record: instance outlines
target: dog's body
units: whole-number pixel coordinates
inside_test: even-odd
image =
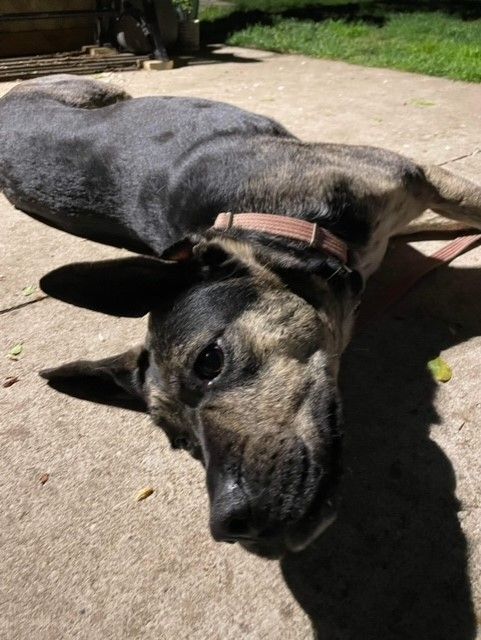
[[[430,184],[423,168],[397,154],[377,148],[301,142],[279,124],[267,118],[224,104],[198,99],[161,97],[128,100],[126,95],[110,87],[84,80],[55,77],[22,83],[1,101],[0,187],[15,206],[70,233],[156,255],[190,233],[206,230],[220,211],[260,211],[312,220],[333,231],[351,245],[351,264],[367,276],[379,265],[389,236],[404,228],[429,206],[436,207],[437,181],[451,177],[437,168],[439,177]],[[444,208],[444,215],[456,215]]]
[[[72,303],[117,315],[142,315],[152,310],[147,346],[99,363],[74,363],[48,373],[49,380],[84,375],[108,380],[143,399],[155,421],[163,426],[174,446],[183,446],[202,459],[206,467],[212,508],[211,527],[217,539],[240,540],[249,549],[269,556],[305,546],[330,520],[338,471],[340,425],[336,381],[340,354],[349,338],[363,283],[380,264],[389,239],[429,207],[450,218],[481,228],[481,189],[436,167],[423,167],[394,153],[374,148],[301,142],[272,120],[223,104],[188,98],[149,98],[130,100],[123,92],[93,81],[60,76],[22,83],[0,101],[0,188],[15,206],[39,219],[71,233],[153,256],[119,264],[76,266],[55,272],[43,280],[45,291]],[[223,234],[209,229],[219,211],[258,211],[317,222],[346,242],[349,248],[348,271],[333,258],[287,240],[234,228]],[[108,279],[110,294],[102,284]]]

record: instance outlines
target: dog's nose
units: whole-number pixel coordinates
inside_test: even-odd
[[[237,483],[233,481],[227,481],[216,492],[215,497],[211,505],[210,526],[213,538],[218,541],[231,542],[235,542],[241,540],[255,540],[257,536],[257,531],[253,524],[251,511],[249,503],[244,493]]]

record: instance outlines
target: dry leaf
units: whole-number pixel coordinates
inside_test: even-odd
[[[452,377],[452,370],[448,364],[440,357],[438,357],[428,362],[428,368],[432,375],[435,380],[442,382],[448,382]]]
[[[145,487],[138,492],[135,497],[136,501],[140,501],[144,500],[154,493],[154,489],[152,487],[148,486],[149,487]]]
[[[16,376],[8,376],[4,381],[2,385],[5,388],[7,388],[18,382],[19,378]]]
[[[24,296],[29,296],[36,292],[37,288],[33,285],[29,285],[23,289],[23,292]]]
[[[12,360],[18,360],[23,350],[23,345],[22,343],[18,343],[11,348],[7,355],[7,357],[11,359]]]

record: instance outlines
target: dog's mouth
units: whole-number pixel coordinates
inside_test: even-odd
[[[304,516],[296,524],[286,528],[283,532],[277,535],[268,535],[254,539],[239,540],[242,547],[254,554],[269,559],[279,559],[289,553],[299,553],[306,549],[314,542],[335,522],[337,515],[337,503],[336,492],[333,488],[328,498],[324,492],[320,492]]]
[[[315,525],[307,532],[297,531],[289,532],[283,537],[239,541],[242,547],[251,553],[267,559],[280,559],[287,554],[292,553],[298,553],[306,549],[324,533],[336,519],[337,513],[335,509],[325,509],[323,513],[317,520]]]
[[[289,551],[296,553],[302,551],[308,547],[324,533],[336,519],[337,515],[337,510],[334,504],[334,499],[331,499],[322,505],[320,512],[315,516],[307,516],[306,526],[304,530],[296,530],[288,534],[286,541],[286,545]]]
[[[256,519],[256,515],[262,514],[262,500],[250,502],[245,500],[247,494],[234,482],[238,491],[233,502],[237,509],[236,517],[228,521],[229,525],[235,522],[235,527],[230,531],[212,529],[212,520],[211,529],[215,540],[233,543],[237,542],[250,553],[269,559],[278,559],[288,554],[302,552],[321,536],[336,519],[339,496],[339,487],[342,474],[339,440],[338,445],[329,459],[329,464],[324,466],[326,470],[320,477],[316,488],[310,496],[304,485],[294,485],[297,495],[295,499],[298,516],[292,519],[276,518],[280,514],[275,507],[282,503],[283,493],[274,492],[268,495],[268,488],[264,489],[264,518]],[[258,509],[257,513],[251,509],[253,503]],[[277,491],[286,488],[278,485]],[[239,511],[239,505],[245,508]],[[238,526],[243,523],[243,527]]]

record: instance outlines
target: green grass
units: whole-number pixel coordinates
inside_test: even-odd
[[[352,4],[353,0],[233,0],[231,6],[210,6],[201,10],[201,19],[205,21],[211,21],[232,13],[235,11],[240,11],[244,12],[251,11],[260,11],[272,14],[279,14],[289,10],[303,8],[307,7],[326,6],[332,7]],[[363,5],[371,0],[359,0]]]
[[[327,17],[316,15],[316,19],[304,19],[299,9],[303,3],[298,0],[239,0],[234,4],[236,13],[229,16],[230,10],[225,8],[216,16],[215,11],[205,16],[214,26],[217,21],[229,24],[230,34],[226,37],[229,44],[288,53],[299,53],[315,57],[342,60],[361,65],[392,68],[467,81],[481,82],[481,19],[464,20],[460,17],[440,12],[421,11],[401,13],[388,10],[382,5],[367,1],[359,3],[355,14],[350,13],[331,18],[328,13],[338,10],[342,14],[343,5],[348,4],[348,0],[329,0]],[[261,24],[252,24],[248,21],[236,20],[242,26],[237,30],[232,19],[243,13]],[[308,10],[325,7],[322,0],[310,0]],[[251,13],[254,5],[257,11]]]

